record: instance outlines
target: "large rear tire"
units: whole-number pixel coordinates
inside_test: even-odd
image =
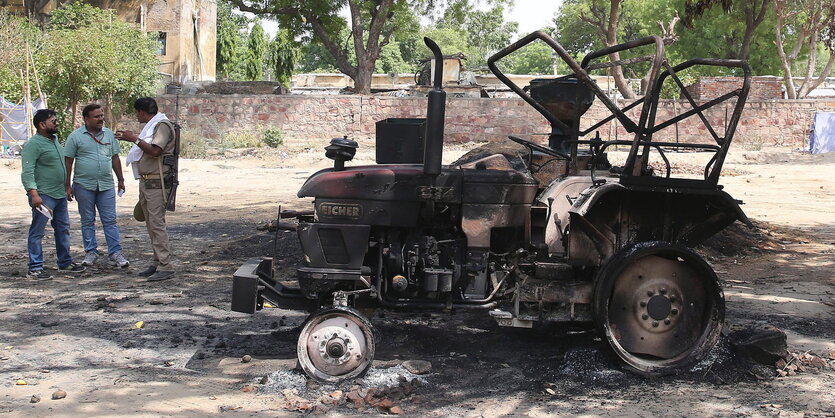
[[[614,255],[598,273],[595,288],[595,319],[612,349],[630,370],[644,376],[658,376],[678,373],[691,367],[703,358],[714,346],[721,332],[725,310],[723,293],[714,270],[699,256],[684,246],[661,242],[647,242],[629,247]]]

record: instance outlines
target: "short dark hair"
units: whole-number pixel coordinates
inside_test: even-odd
[[[92,103],[87,105],[83,108],[82,113],[83,118],[87,118],[92,111],[99,109],[103,106],[100,105],[95,103]]]
[[[40,109],[35,112],[33,119],[33,124],[37,131],[38,127],[39,129],[39,124],[47,120],[52,117],[57,116],[56,111],[49,109]]]
[[[143,111],[149,114],[153,115],[158,112],[158,107],[157,103],[153,98],[149,97],[143,97],[139,98],[135,101],[133,106],[135,110],[139,111]]]

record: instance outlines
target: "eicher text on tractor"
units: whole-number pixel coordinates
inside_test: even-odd
[[[751,84],[750,69],[745,61],[697,58],[673,66],[665,60],[663,40],[655,35],[591,52],[580,63],[549,35],[536,31],[495,54],[487,61],[492,72],[552,125],[546,144],[514,136],[508,138],[524,147],[521,153],[483,155],[442,166],[445,96],[441,83],[443,58],[439,47],[429,38],[424,39],[436,58],[434,85],[428,94],[427,119],[388,119],[377,124],[377,165],[346,166],[356,152],[357,142],[337,137],[325,149],[334,166],[311,175],[298,192],[298,198],[314,198],[312,211],[279,211],[279,222],[293,218],[304,257],[295,277],[278,276],[271,258],[251,258],[233,276],[232,310],[252,314],[268,303],[281,308],[306,310],[311,313],[299,336],[297,351],[300,366],[313,380],[336,383],[361,376],[370,368],[378,341],[364,308],[423,310],[482,309],[502,326],[528,328],[539,322],[593,322],[627,369],[648,377],[686,370],[702,359],[717,342],[724,318],[724,296],[714,270],[692,249],[735,221],[750,223],[736,201],[717,183]],[[571,71],[567,76],[535,79],[523,89],[512,82],[496,65],[503,58],[534,41],[547,43]],[[676,74],[694,66],[727,67],[742,75],[739,87],[711,101],[696,103]],[[620,108],[589,76],[594,71],[632,64],[648,73],[645,96]],[[706,144],[653,141],[655,133],[693,115],[703,121]],[[710,158],[699,176],[673,176],[666,152],[684,150],[705,152]],[[659,97],[665,81],[678,88],[691,107],[667,120],[657,120]],[[703,112],[720,103],[732,109],[721,137]],[[602,139],[598,130],[613,119],[632,135],[628,140]],[[580,121],[596,98],[611,113],[600,121]],[[607,153],[613,145],[629,151],[622,166],[611,166]],[[613,52],[629,53],[630,58],[608,62]]]

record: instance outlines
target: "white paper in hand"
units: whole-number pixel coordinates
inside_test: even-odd
[[[37,212],[38,211],[48,218],[48,221],[51,221],[53,218],[53,214],[52,210],[45,205],[41,204],[41,205],[36,207]]]

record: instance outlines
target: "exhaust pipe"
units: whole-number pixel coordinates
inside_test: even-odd
[[[426,45],[433,53],[435,60],[435,70],[433,87],[428,94],[428,98],[424,155],[424,173],[428,175],[437,175],[441,173],[443,146],[445,103],[446,94],[442,88],[443,66],[443,58],[440,47],[428,37],[424,37],[424,41]]]

